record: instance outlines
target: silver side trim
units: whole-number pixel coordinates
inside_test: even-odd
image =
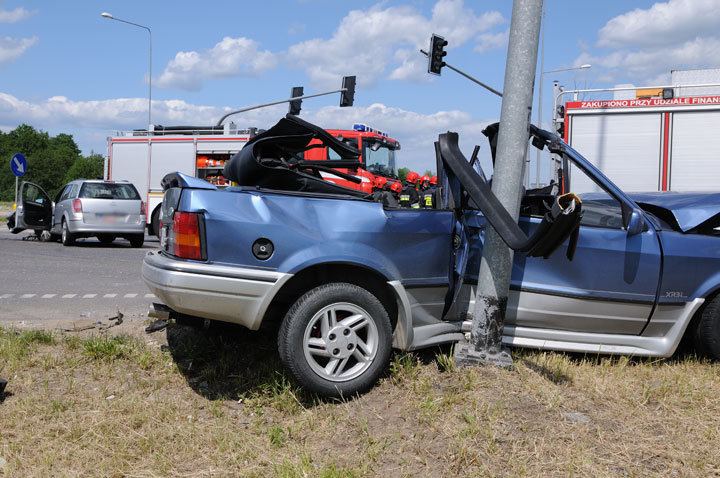
[[[393,339],[392,346],[402,350],[408,350],[413,341],[412,310],[409,298],[402,283],[397,281],[388,281],[388,285],[392,288],[395,294],[398,312],[397,323],[393,335]]]
[[[413,350],[451,342],[456,342],[464,339],[465,337],[461,331],[459,322],[440,322],[433,324],[421,326],[413,328],[414,336],[413,341],[406,350]]]
[[[658,357],[669,357],[675,352],[691,319],[703,303],[704,299],[698,298],[681,307],[676,308],[677,317],[674,323],[664,336],[649,336],[579,332],[572,332],[559,330],[524,327],[505,326],[503,342],[509,345],[553,350],[607,354],[621,354]],[[462,329],[469,331],[471,327],[471,321],[464,321]]]

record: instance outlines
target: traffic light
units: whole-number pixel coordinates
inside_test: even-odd
[[[355,88],[356,80],[356,76],[348,76],[343,77],[342,84],[342,88],[346,90],[341,93],[340,107],[353,106],[354,100]]]
[[[292,115],[299,115],[301,110],[301,106],[302,100],[301,99],[297,100],[291,100],[289,103],[289,109],[288,113]],[[303,96],[303,87],[302,86],[298,87],[292,87],[291,97],[294,98]]]
[[[440,75],[442,67],[446,65],[442,58],[448,54],[443,50],[448,43],[443,37],[433,34],[431,38],[428,60],[428,73]]]

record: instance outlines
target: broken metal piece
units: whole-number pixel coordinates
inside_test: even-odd
[[[166,320],[160,319],[159,319],[152,322],[145,328],[145,332],[149,334],[158,331],[162,330],[166,328],[168,324]]]
[[[2,378],[0,378],[0,395],[2,395],[3,394],[5,389],[8,382],[8,381]]]

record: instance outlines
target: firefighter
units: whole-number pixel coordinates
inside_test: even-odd
[[[434,207],[438,207],[439,201],[440,203],[439,192],[437,186],[437,176],[432,176],[429,181],[430,189],[431,190],[433,195]]]
[[[382,202],[385,196],[387,181],[386,177],[378,176],[373,179],[373,186],[372,197],[374,201]]]
[[[398,182],[393,182],[390,186],[392,205],[389,205],[389,207],[399,207],[400,203],[400,196],[403,186]]]
[[[423,175],[420,179],[420,189],[419,191],[420,207],[430,209],[435,207],[434,188],[430,188],[430,177],[427,175]]]
[[[419,177],[418,173],[410,171],[406,178],[406,182],[400,194],[400,206],[402,207],[419,208],[419,197],[417,189],[417,182]]]

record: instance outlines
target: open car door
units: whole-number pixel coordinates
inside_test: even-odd
[[[564,185],[575,194],[539,194],[536,190],[524,196],[519,223],[513,220],[482,178],[474,172],[458,149],[456,133],[440,135],[439,147],[455,198],[463,202],[461,208],[469,212],[464,215],[464,228],[471,244],[464,281],[469,288],[476,283],[482,251],[482,231],[490,223],[510,248],[516,251],[514,257],[504,341],[520,345],[529,345],[542,336],[549,348],[548,336],[555,336],[560,349],[572,348],[572,343],[612,343],[597,334],[641,334],[654,311],[659,289],[662,251],[653,225],[630,198],[584,158],[554,135],[530,126],[533,145],[541,149],[546,146],[570,165]],[[491,151],[495,135],[490,133]],[[471,212],[480,209],[482,215]]]
[[[27,182],[22,182],[20,189],[20,199],[14,216],[15,224],[11,231],[12,233],[16,234],[26,229],[33,229],[37,231],[50,230],[53,211],[53,204],[48,195],[41,187],[33,183]]]

